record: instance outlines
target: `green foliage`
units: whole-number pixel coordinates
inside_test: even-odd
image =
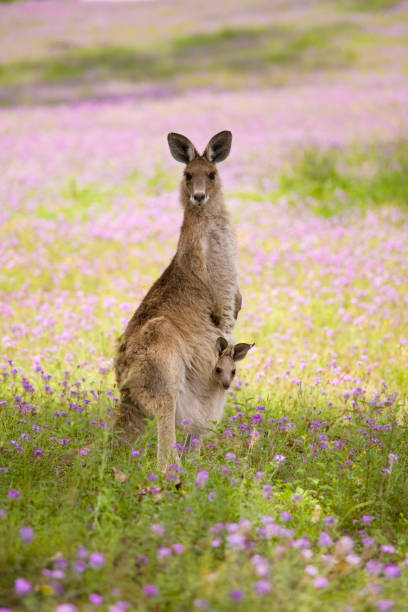
[[[203,75],[209,77],[230,75],[235,78],[258,74],[268,75],[271,68],[282,67],[295,73],[320,69],[340,67],[352,64],[356,56],[342,43],[360,28],[345,22],[334,25],[320,25],[304,29],[284,25],[222,29],[209,33],[197,32],[187,36],[176,37],[167,44],[161,42],[154,48],[144,51],[131,47],[106,45],[99,48],[86,47],[69,49],[41,60],[28,60],[5,63],[0,67],[0,81],[4,84],[31,83],[48,83],[78,80],[88,83],[113,79],[139,81],[153,80],[182,79],[185,74],[189,84],[201,79]]]
[[[380,11],[389,9],[397,6],[401,4],[401,0],[339,0],[339,6],[348,10],[368,12],[373,11]]]
[[[307,199],[311,208],[324,216],[340,214],[353,206],[365,210],[374,205],[395,205],[405,207],[408,201],[408,142],[402,141],[393,145],[358,147],[344,151],[334,148],[323,151],[313,148],[307,149],[298,158],[280,177],[280,193],[291,194],[302,200]]]

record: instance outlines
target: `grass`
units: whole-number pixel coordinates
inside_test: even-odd
[[[285,196],[295,206],[300,202],[307,201],[310,208],[317,214],[327,217],[340,215],[353,208],[366,212],[373,207],[395,206],[406,208],[408,200],[408,187],[406,179],[408,168],[408,143],[402,140],[393,144],[356,146],[343,149],[335,148],[322,149],[310,147],[294,155],[291,161],[276,179],[277,187],[274,193],[265,193],[249,194],[245,196],[252,199],[275,200]]]
[[[375,11],[381,11],[389,9],[396,7],[401,4],[401,0],[371,0],[367,1],[363,0],[340,0],[340,6],[349,10],[368,12]]]
[[[342,43],[358,31],[358,27],[345,22],[334,25],[320,25],[302,30],[291,25],[236,28],[224,28],[208,33],[199,32],[173,39],[166,45],[161,43],[155,48],[144,51],[130,47],[105,45],[99,48],[81,47],[67,50],[40,60],[22,60],[3,63],[0,69],[0,83],[4,85],[69,82],[78,80],[87,83],[109,80],[130,80],[134,82],[178,80],[183,75],[191,86],[196,81],[202,83],[202,78],[213,79],[227,74],[236,79],[257,73],[268,75],[272,69],[280,66],[298,73],[350,66],[355,58],[354,52]]]
[[[407,549],[407,509],[406,456],[406,421],[394,425],[399,406],[385,394],[368,408],[364,400],[334,411],[320,398],[298,390],[284,405],[271,399],[259,402],[240,392],[229,408],[229,418],[207,439],[202,455],[185,457],[181,490],[158,474],[155,480],[154,433],[152,426],[133,454],[127,445],[115,452],[112,448],[112,435],[102,424],[115,406],[107,392],[109,386],[99,385],[97,402],[81,381],[81,370],[67,378],[56,371],[50,384],[53,394],[44,390],[45,372],[30,378],[36,392],[25,390],[11,366],[7,376],[15,381],[12,395],[3,395],[12,407],[16,393],[21,404],[36,402],[38,412],[26,412],[24,425],[12,408],[3,412],[2,428],[15,440],[21,440],[21,434],[30,430],[30,439],[23,442],[25,454],[10,446],[1,450],[9,469],[9,487],[19,491],[21,498],[7,500],[5,508],[12,522],[2,520],[2,602],[13,607],[19,602],[10,586],[17,574],[32,578],[36,591],[24,599],[24,609],[52,609],[57,596],[55,581],[41,574],[41,569],[69,564],[58,584],[66,585],[65,599],[85,604],[84,593],[102,593],[108,601],[116,598],[109,593],[119,586],[124,598],[138,603],[138,609],[156,609],[170,601],[172,610],[192,609],[195,599],[205,599],[220,610],[231,609],[230,591],[244,587],[245,604],[268,610],[272,601],[253,592],[257,578],[249,557],[256,553],[273,563],[274,600],[289,609],[314,609],[315,589],[312,579],[304,576],[306,561],[290,544],[300,538],[307,538],[315,555],[313,563],[325,575],[330,576],[330,587],[323,595],[326,604],[336,606],[349,592],[367,585],[367,575],[340,562],[342,554],[337,550],[338,564],[325,567],[324,554],[329,551],[317,543],[323,530],[335,541],[344,532],[356,539],[355,548],[365,561],[378,557],[378,549],[361,549],[362,515],[375,517],[365,530],[377,539],[378,545],[394,541],[400,550]],[[82,577],[74,569],[80,545],[106,554],[105,566],[97,570],[88,567]],[[263,515],[274,515],[282,528],[271,540],[259,535]],[[246,542],[244,548],[232,544],[227,531],[214,529],[218,523],[235,524]],[[161,594],[151,602],[139,592],[143,584],[155,583]],[[18,533],[23,524],[30,524],[36,534],[32,543],[21,542]],[[184,552],[160,559],[161,549],[183,544]],[[400,454],[389,476],[382,471],[389,466],[389,453]],[[197,488],[197,474],[205,469],[210,475],[205,485]],[[58,397],[71,389],[76,391],[75,405]],[[391,580],[383,584],[388,595],[397,595]],[[39,417],[47,428],[31,433]],[[162,525],[165,534],[155,534],[151,525]],[[366,599],[357,593],[351,597],[357,605]],[[36,449],[44,449],[45,455],[32,455]],[[88,398],[91,402],[81,413],[80,408]],[[273,458],[284,454],[283,465]],[[237,526],[245,518],[250,524]],[[267,483],[273,483],[273,492],[268,490]],[[377,441],[371,441],[373,427]]]

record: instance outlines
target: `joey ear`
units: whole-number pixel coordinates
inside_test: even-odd
[[[216,343],[216,348],[219,355],[220,356],[225,351],[228,346],[228,343],[225,338],[221,337],[218,337]]]
[[[226,159],[230,153],[232,138],[232,133],[229,131],[222,131],[213,136],[207,145],[203,155],[209,162],[213,163],[217,163],[222,161]]]
[[[174,133],[169,133],[167,138],[171,154],[178,161],[187,164],[197,157],[198,153],[194,146],[189,139],[184,136],[180,134]]]
[[[240,343],[234,346],[233,351],[233,360],[236,361],[242,360],[246,355],[249,350],[250,349],[255,345],[254,344]]]

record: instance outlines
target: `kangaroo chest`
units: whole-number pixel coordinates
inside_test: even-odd
[[[236,295],[238,288],[235,238],[231,227],[228,226],[221,231],[217,226],[209,228],[208,234],[203,239],[203,248],[209,280],[218,305],[221,310],[222,319],[221,324],[221,329],[226,333],[232,332],[235,322],[234,316]]]

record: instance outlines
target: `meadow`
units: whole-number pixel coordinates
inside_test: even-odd
[[[391,1],[278,2],[239,0],[220,2],[79,3],[70,1],[0,3],[0,560],[0,611],[92,612],[216,610],[380,612],[406,610],[408,597],[408,77],[408,3]],[[184,433],[177,435],[183,467],[172,466],[166,476],[156,471],[155,423],[137,443],[117,445],[112,427],[119,400],[111,365],[116,341],[135,308],[175,252],[182,214],[177,195],[182,169],[171,157],[165,140],[169,131],[184,133],[201,149],[213,134],[227,128],[233,132],[232,154],[219,168],[237,236],[243,306],[236,331],[236,341],[257,343],[239,367],[223,420],[208,431],[199,452],[183,453]]]

